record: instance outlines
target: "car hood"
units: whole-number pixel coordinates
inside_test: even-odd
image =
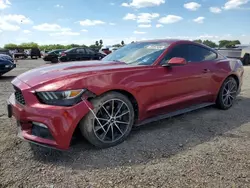
[[[92,76],[95,74],[100,74],[106,72],[110,72],[115,70],[128,68],[132,66],[130,66],[122,62],[117,62],[97,61],[85,61],[81,62],[61,63],[54,65],[46,65],[26,72],[17,77],[17,78],[31,87],[37,86],[42,84],[55,82],[64,81],[64,84],[67,84],[67,82],[78,81],[76,80],[82,79],[88,76]]]

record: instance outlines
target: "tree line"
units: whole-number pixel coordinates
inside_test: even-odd
[[[40,45],[37,43],[33,42],[17,44],[12,43],[6,44],[4,45],[4,49],[10,49],[8,50],[18,49],[22,49],[39,48],[41,50],[46,50],[63,49],[68,49],[76,47],[87,47],[98,50],[102,47],[103,47],[103,40],[98,40],[100,41],[96,41],[95,44],[89,45],[89,46],[82,44],[83,45],[77,44],[70,44],[66,45],[58,44]],[[113,47],[121,47],[125,45],[124,40],[123,42],[122,40],[120,44],[115,44],[111,46]]]
[[[89,46],[82,44],[83,45],[75,44],[71,44],[65,45],[59,44],[41,45],[38,44],[33,42],[27,43],[22,43],[18,45],[16,44],[11,43],[7,44],[4,45],[4,48],[7,49],[11,50],[12,49],[23,49],[38,48],[41,50],[45,50],[64,49],[68,49],[76,47],[88,47],[93,49],[98,50],[102,47],[103,47],[103,40],[98,40],[100,41],[96,41],[95,44],[89,45]],[[197,40],[193,40],[196,42],[201,43],[208,46],[212,48],[220,48],[224,47],[229,48],[233,47],[238,44],[241,44],[239,40],[220,40],[217,45],[215,42],[208,40],[203,40],[199,39]],[[112,45],[112,47],[121,47],[125,45],[124,41],[121,41],[121,43]]]
[[[194,40],[195,42],[200,43],[201,43],[208,46],[212,48],[232,48],[236,46],[237,44],[241,44],[239,40],[221,40],[220,39],[219,44],[216,44],[215,42],[208,40],[203,40],[203,41],[200,39],[196,40]]]

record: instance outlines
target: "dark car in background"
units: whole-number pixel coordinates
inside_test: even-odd
[[[58,49],[50,51],[43,56],[43,60],[46,61],[50,61],[52,63],[56,63],[58,62],[58,58],[61,53],[62,52],[66,50],[64,49]]]
[[[10,71],[16,67],[16,63],[15,65],[13,58],[8,55],[4,54],[0,54],[0,76],[1,76],[6,73]]]
[[[41,54],[39,49],[37,48],[31,48],[30,53],[30,58],[33,59],[41,58]]]
[[[7,55],[11,57],[12,57],[12,56],[9,50],[5,49],[0,49],[0,56],[2,54]]]
[[[44,50],[40,52],[40,53],[43,58],[46,54],[47,55],[48,52],[50,52],[50,50]]]
[[[99,60],[106,56],[105,55],[98,52],[96,52],[88,48],[78,47],[80,48],[72,48],[61,53],[58,59],[59,59],[60,62],[76,61],[89,60]]]

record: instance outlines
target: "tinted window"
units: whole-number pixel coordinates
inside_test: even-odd
[[[76,49],[69,49],[64,52],[68,53],[76,53]]]
[[[165,61],[169,61],[170,59],[174,57],[178,57],[186,59],[188,62],[189,57],[188,52],[188,45],[178,45],[174,47],[169,51],[164,59],[165,60],[161,63],[165,63]]]
[[[213,60],[217,58],[217,54],[210,50],[196,45],[188,45],[189,50],[188,50],[189,52],[189,56],[188,61],[191,62],[198,62],[202,61]]]
[[[1,54],[9,55],[9,52],[5,51],[0,51],[0,55]]]
[[[91,55],[95,54],[95,52],[89,49],[85,49],[87,54],[91,54]]]
[[[83,49],[76,49],[76,52],[79,53],[85,53],[85,50]]]
[[[196,45],[184,44],[182,45],[178,45],[173,48],[170,51],[166,56],[164,59],[163,63],[169,60],[174,57],[180,57],[186,59],[187,62],[198,62],[210,60],[213,60],[217,58],[217,54],[210,50]]]
[[[47,53],[50,54],[59,54],[60,51],[61,53],[61,50],[54,50]]]

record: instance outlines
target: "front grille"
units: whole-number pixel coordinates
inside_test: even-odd
[[[17,102],[23,105],[27,104],[25,102],[25,100],[21,91],[21,90],[15,87],[14,86],[15,92],[15,98]]]

